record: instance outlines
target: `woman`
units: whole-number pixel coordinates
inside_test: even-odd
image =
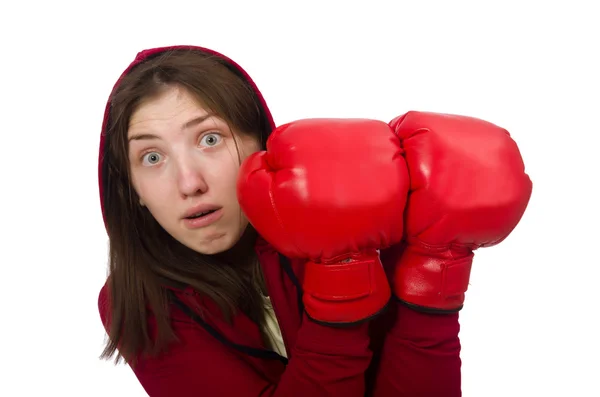
[[[502,171],[515,181],[501,199],[504,224],[491,226],[480,239],[473,223],[468,243],[459,249],[456,270],[444,279],[449,284],[435,285],[444,264],[432,277],[416,270],[427,268],[439,251],[429,251],[412,238],[414,219],[410,217],[405,231],[403,220],[410,179],[418,180],[421,167],[406,161],[398,137],[408,140],[419,122],[452,123],[435,115],[408,114],[390,124],[372,121],[308,120],[277,128],[257,87],[240,66],[221,54],[200,47],[182,46],[141,51],[116,84],[106,107],[100,146],[99,176],[102,210],[110,241],[110,274],[99,296],[99,311],[110,338],[102,356],[126,360],[150,396],[227,395],[254,396],[460,396],[459,318],[474,248],[502,240],[517,223],[529,197],[518,154],[509,143],[498,141],[498,128],[472,119],[459,119],[464,126],[489,133],[495,149],[502,142],[514,158],[515,167],[496,164],[493,172]],[[306,170],[307,177],[288,172],[285,181],[269,180],[277,166]],[[452,240],[436,242],[447,247],[446,254],[461,245]],[[393,297],[379,258],[379,250],[393,288]],[[298,196],[301,183],[311,200]],[[485,201],[473,200],[482,206],[492,200],[489,190]],[[469,185],[480,175],[469,175]],[[451,294],[439,294],[454,286]],[[437,239],[450,238],[433,232]]]

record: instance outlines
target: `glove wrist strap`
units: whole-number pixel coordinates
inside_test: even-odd
[[[394,275],[394,294],[401,301],[414,308],[421,308],[420,311],[454,312],[461,309],[464,301],[469,282],[473,257],[473,251],[455,253],[450,248],[436,254],[421,250],[416,247],[408,246],[401,257]]]
[[[373,250],[353,257],[346,261],[331,263],[321,263],[310,261],[306,263],[303,287],[304,291],[303,299],[306,310],[310,317],[319,322],[330,323],[356,323],[374,315],[379,312],[385,307],[391,296],[391,290],[377,251]]]

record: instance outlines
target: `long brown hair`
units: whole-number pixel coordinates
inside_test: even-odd
[[[110,316],[107,344],[100,358],[108,359],[114,356],[117,363],[123,359],[133,366],[140,355],[153,355],[161,352],[175,338],[170,323],[168,296],[165,281],[193,287],[199,293],[213,300],[222,311],[226,319],[230,319],[240,309],[260,325],[264,321],[259,287],[261,274],[251,248],[252,232],[250,227],[233,253],[209,256],[200,254],[186,247],[171,237],[139,203],[139,198],[131,185],[127,134],[130,117],[143,101],[155,97],[169,87],[176,86],[186,89],[207,109],[225,120],[234,131],[255,136],[263,146],[271,128],[256,93],[240,73],[223,58],[194,50],[174,50],[161,53],[135,66],[121,81],[111,95],[111,110],[105,133],[106,145],[103,168],[104,192],[104,217],[109,237],[109,276],[108,281]],[[150,316],[154,317],[157,327],[157,335],[150,335],[148,321]]]

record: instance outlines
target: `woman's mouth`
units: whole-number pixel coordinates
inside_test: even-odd
[[[216,209],[214,210],[210,210],[202,212],[197,213],[193,215],[186,217],[186,219],[197,219],[205,216],[215,212],[216,210]]]
[[[223,215],[223,208],[214,208],[216,209],[201,210],[203,211],[196,212],[182,219],[185,225],[189,229],[197,229],[205,227],[210,225],[218,221]]]

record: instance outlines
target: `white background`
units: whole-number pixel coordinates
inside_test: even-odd
[[[145,396],[129,368],[98,360],[105,336],[97,311],[97,294],[105,279],[107,240],[101,219],[97,186],[97,147],[105,102],[115,80],[140,49],[165,45],[190,44],[206,46],[227,54],[247,69],[262,90],[278,124],[307,116],[368,117],[386,120],[412,109],[465,114],[483,118],[506,127],[519,145],[534,184],[533,199],[520,225],[503,244],[477,252],[465,309],[461,313],[464,396],[599,396],[600,344],[598,282],[599,202],[598,150],[600,100],[599,15],[592,1],[518,2],[402,2],[322,2],[303,1],[294,6],[266,2],[194,1],[186,3],[172,0],[157,2],[68,2],[63,1],[3,2],[0,8],[0,140],[3,153],[0,162],[1,275],[0,300],[0,396]]]

